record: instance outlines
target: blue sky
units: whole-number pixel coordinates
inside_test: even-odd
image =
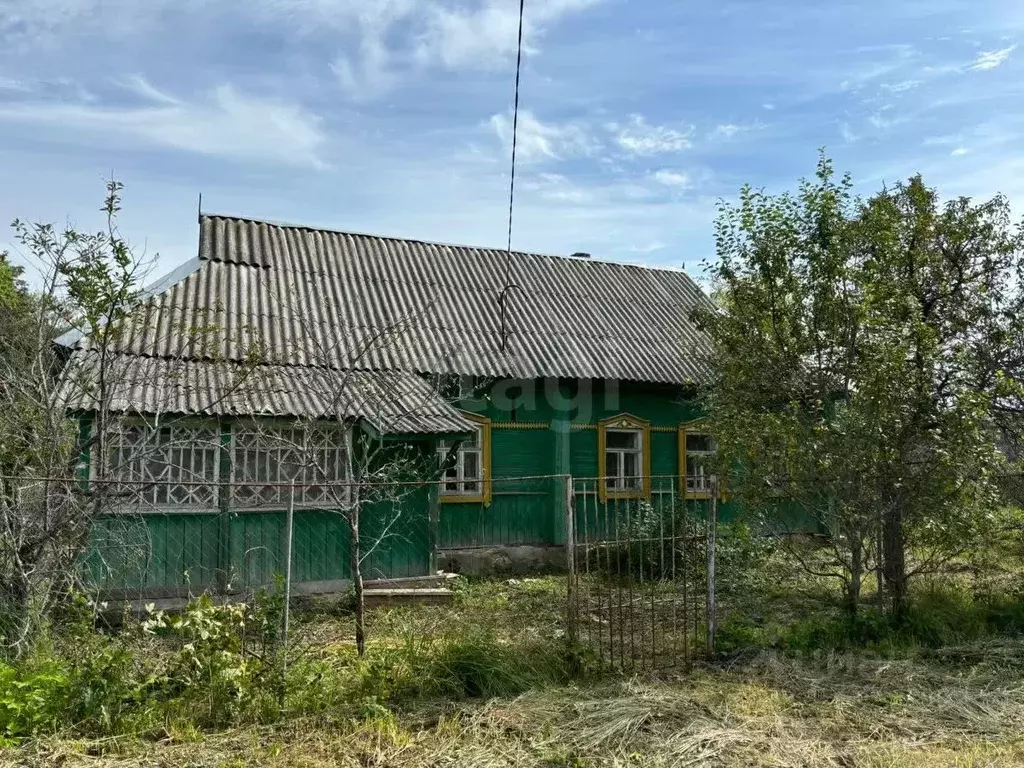
[[[202,192],[204,210],[368,232],[491,246],[505,245],[517,0],[0,0],[0,218],[73,222],[90,229],[98,226],[103,179],[113,173],[126,184],[122,227],[137,247],[160,253],[163,270],[195,255],[197,195]],[[712,3],[635,0],[526,0],[527,35],[520,104],[520,155],[513,247],[555,253],[590,251],[594,257],[692,269],[713,252],[712,225],[717,199],[732,197],[744,182],[778,191],[811,172],[821,145],[865,192],[918,171],[945,195],[1024,197],[1024,8],[1020,0],[722,0]]]

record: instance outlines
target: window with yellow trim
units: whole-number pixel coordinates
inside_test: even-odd
[[[601,500],[619,498],[647,498],[650,494],[650,424],[626,414],[601,421],[598,426],[599,452],[599,471],[601,478],[599,493]]]
[[[685,483],[685,493],[688,498],[709,498],[711,493],[712,468],[716,447],[711,435],[698,429],[681,427],[679,435],[680,471]]]
[[[440,493],[440,500],[447,503],[474,502],[488,504],[490,499],[490,419],[472,414],[463,414],[478,425],[470,438],[459,441],[439,441],[437,450],[443,465],[443,472]]]

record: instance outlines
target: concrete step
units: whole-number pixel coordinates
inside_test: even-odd
[[[364,600],[367,608],[417,604],[448,604],[453,600],[454,594],[451,590],[443,588],[422,588],[391,588],[387,589],[375,588],[368,588],[364,590]]]
[[[453,581],[458,578],[458,574],[452,573],[439,572],[436,574],[421,576],[376,579],[372,580],[368,579],[364,581],[364,589],[440,589],[450,587]]]

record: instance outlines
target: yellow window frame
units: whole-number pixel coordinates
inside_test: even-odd
[[[598,462],[599,470],[598,493],[599,501],[604,502],[608,500],[625,499],[651,499],[651,443],[650,439],[651,427],[650,422],[627,413],[624,413],[598,421]],[[642,433],[642,485],[640,489],[627,491],[609,491],[606,486],[607,468],[607,429],[618,430],[636,430]]]
[[[703,424],[702,419],[678,425],[678,450],[679,462],[678,471],[681,489],[685,498],[690,499],[711,499],[711,491],[689,491],[687,481],[687,455],[686,440],[687,434],[704,435],[710,435],[707,429],[702,428]],[[719,498],[724,500],[723,485],[719,481]]]
[[[477,494],[443,494],[443,477],[439,499],[440,503],[482,503],[485,507],[490,506],[492,498],[491,467],[491,418],[468,412],[461,412],[467,419],[480,425],[481,455],[481,478],[480,482],[481,492]]]

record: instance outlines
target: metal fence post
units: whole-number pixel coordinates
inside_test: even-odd
[[[295,481],[289,484],[289,497],[286,518],[285,545],[285,590],[283,612],[283,646],[287,652],[288,646],[291,588],[292,584],[292,559],[294,516]]]
[[[710,479],[710,486],[711,494],[708,517],[707,545],[707,654],[711,656],[715,655],[715,648],[717,629],[716,572],[717,519],[718,515],[718,485],[717,476],[712,475]]]

